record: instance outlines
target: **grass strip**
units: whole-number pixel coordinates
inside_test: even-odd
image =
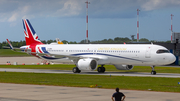
[[[75,67],[75,65],[69,64],[60,64],[56,65],[0,65],[0,68],[15,68],[19,69],[17,68],[22,69],[44,69],[59,70],[72,70],[73,67]],[[133,66],[135,67],[131,70],[118,70],[112,65],[105,65],[106,71],[117,72],[131,72],[129,73],[134,72],[149,72],[150,74],[151,70],[150,66]],[[180,67],[157,67],[159,66],[155,67],[156,72],[159,73],[179,73],[180,75]]]
[[[18,52],[13,51],[10,49],[0,49],[0,57],[14,57],[27,56],[32,56],[27,54],[28,53]]]
[[[102,86],[102,88],[113,89],[117,87],[121,88],[119,89],[134,90],[146,90],[168,92],[179,92],[180,94],[180,86],[178,83],[180,80],[179,78],[165,78],[159,77],[155,78],[149,77],[136,77],[116,76],[111,76],[89,75],[69,74],[56,74],[36,73],[25,73],[7,72],[0,72],[0,82],[3,83],[8,83],[27,84],[46,85],[60,86],[79,87],[90,87],[90,85],[95,85]]]

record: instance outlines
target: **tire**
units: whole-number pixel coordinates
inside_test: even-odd
[[[78,69],[78,72],[76,73],[80,73],[82,71]]]
[[[98,67],[97,69],[98,73],[104,73],[105,71],[105,67]]]
[[[151,71],[152,76],[153,75],[156,75],[156,71]]]
[[[155,70],[153,74],[156,75],[156,71]]]
[[[72,69],[73,73],[77,73],[77,67],[75,67]]]
[[[98,73],[101,73],[102,72],[102,68],[100,67],[97,68]]]
[[[106,72],[105,71],[105,67],[102,67],[102,73]]]

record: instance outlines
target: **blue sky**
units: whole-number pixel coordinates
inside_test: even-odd
[[[130,38],[130,35],[137,35],[137,8],[140,9],[139,16],[139,30],[140,38],[146,38],[150,40],[163,41],[170,40],[171,30],[170,32],[171,20],[171,14],[173,14],[173,32],[180,32],[180,0],[87,0],[90,2],[88,11],[89,15],[89,40],[93,41],[106,39],[118,37],[126,37]],[[48,40],[50,39],[55,40],[55,38],[60,38],[60,40],[75,41],[79,42],[84,39],[86,39],[86,0],[0,0],[0,42],[6,41],[7,38],[12,41],[16,41],[25,40],[23,30],[22,19],[29,19],[37,34],[41,40]]]

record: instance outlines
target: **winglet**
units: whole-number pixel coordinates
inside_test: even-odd
[[[7,39],[6,39],[12,51],[13,49],[14,51],[14,49],[9,40]]]

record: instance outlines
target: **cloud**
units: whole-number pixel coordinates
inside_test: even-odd
[[[45,0],[0,0],[0,20],[1,22],[5,21],[12,22],[17,21],[15,20],[25,18],[46,17],[63,17],[61,18],[70,17],[81,17],[79,18],[86,16],[86,6],[85,1],[87,0],[51,0],[53,1]],[[129,18],[136,17],[136,9],[138,8],[142,10],[140,11],[150,11],[160,9],[175,7],[179,7],[180,5],[180,1],[178,0],[89,0],[90,4],[89,5],[89,12],[88,12],[92,18]]]
[[[82,2],[85,0],[55,0],[51,1],[47,0],[29,0],[31,1],[23,0],[0,0],[0,20],[1,22],[5,21],[12,22],[17,20],[18,19],[28,17],[28,18],[39,17],[64,17],[77,16],[81,13],[82,7],[80,2]]]
[[[143,10],[148,11],[159,9],[170,7],[180,6],[180,1],[178,0],[148,0],[147,2],[143,2],[145,3],[141,5],[143,6],[141,6]]]
[[[81,5],[82,4],[77,2],[78,1],[72,0],[68,0],[65,2],[64,3],[63,7],[57,10],[54,14],[54,15],[64,17],[74,16],[78,16],[81,12],[82,8],[83,9]],[[80,2],[80,1],[83,2],[83,0],[79,0],[79,1]]]

